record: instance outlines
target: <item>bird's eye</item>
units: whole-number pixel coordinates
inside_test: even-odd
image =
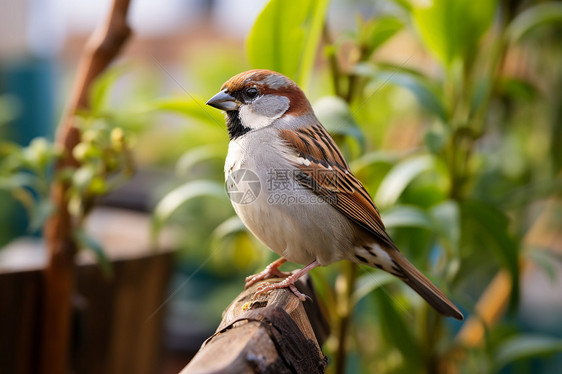
[[[254,88],[256,87],[251,87],[247,89],[246,89],[245,93],[246,95],[249,99],[253,99],[257,97],[259,93],[258,89]]]

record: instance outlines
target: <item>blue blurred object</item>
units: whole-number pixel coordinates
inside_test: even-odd
[[[54,125],[54,66],[51,60],[43,59],[30,59],[28,60],[0,64],[0,94],[6,94],[17,98],[21,104],[21,110],[18,117],[8,125],[12,136],[11,140],[26,146],[32,139],[39,136],[52,138]]]
[[[24,146],[28,145],[33,138],[42,137],[53,138],[54,130],[55,85],[55,70],[53,61],[49,59],[30,58],[25,60],[7,61],[0,64],[0,96],[8,95],[19,103],[17,117],[4,126],[3,133],[9,141],[12,141]],[[0,220],[4,226],[0,235],[0,246],[20,235],[27,234],[28,220],[23,207],[13,201],[8,194],[3,192],[0,196],[0,202],[3,207],[0,213]]]

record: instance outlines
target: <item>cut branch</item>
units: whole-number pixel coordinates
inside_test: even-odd
[[[328,327],[315,301],[301,302],[293,293],[286,289],[277,289],[266,295],[259,296],[253,303],[248,303],[258,287],[265,282],[279,281],[279,279],[261,281],[240,294],[223,313],[223,319],[216,331],[202,346],[197,354],[181,373],[222,373],[231,372],[242,373],[265,372],[288,373],[324,373],[326,366],[326,360],[321,351],[320,347],[328,333]],[[314,294],[311,288],[298,280],[297,285],[300,291],[314,298]]]

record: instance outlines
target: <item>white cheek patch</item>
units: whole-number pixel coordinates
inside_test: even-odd
[[[282,116],[289,108],[290,103],[288,98],[284,96],[274,95],[265,95],[260,97],[259,97],[249,104],[241,105],[239,109],[239,117],[242,125],[253,130],[259,129],[271,125],[274,121]]]
[[[268,126],[279,117],[268,117],[264,115],[254,112],[249,105],[242,105],[239,110],[239,117],[243,126],[254,130]]]

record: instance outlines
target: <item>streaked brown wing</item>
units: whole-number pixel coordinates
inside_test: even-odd
[[[297,130],[280,130],[280,137],[295,151],[294,158],[290,161],[301,170],[296,176],[299,184],[308,188],[316,194],[323,197],[336,209],[360,226],[373,234],[384,247],[391,248],[397,248],[386,232],[378,211],[371,198],[361,183],[351,172],[340,150],[322,125],[318,124],[313,126]]]
[[[462,320],[464,316],[449,299],[405,258],[398,250],[386,232],[378,211],[362,184],[352,175],[346,162],[333,140],[321,125],[319,124],[306,128],[294,131],[288,130],[280,130],[280,136],[295,153],[288,158],[300,170],[296,177],[299,183],[318,195],[323,197],[336,209],[365,230],[373,235],[375,240],[385,249],[396,249],[387,251],[392,260],[393,274],[399,277],[438,311],[447,316]]]

